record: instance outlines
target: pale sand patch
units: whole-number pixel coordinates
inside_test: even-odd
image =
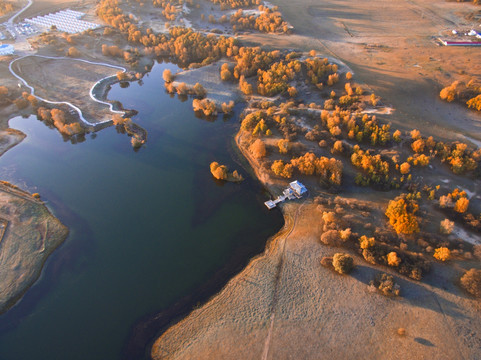
[[[154,344],[152,354],[154,359],[372,359],[475,359],[481,357],[481,324],[478,313],[480,304],[466,297],[451,283],[453,276],[458,276],[453,269],[436,264],[426,284],[399,278],[395,279],[401,286],[402,298],[392,299],[368,291],[367,284],[378,271],[357,257],[355,261],[357,267],[350,276],[341,276],[319,264],[321,256],[331,255],[339,250],[321,245],[318,240],[320,233],[320,213],[313,204],[302,207],[294,231],[287,237],[280,235],[267,248],[265,254],[256,258],[219,293],[206,304],[166,331]],[[293,218],[300,205],[291,203],[286,206],[285,213]],[[397,334],[397,328],[406,328],[407,335],[402,337]]]

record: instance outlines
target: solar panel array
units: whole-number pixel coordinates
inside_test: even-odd
[[[24,20],[29,23],[48,28],[52,27],[53,25],[60,31],[71,33],[75,33],[82,32],[89,29],[96,29],[101,25],[81,20],[84,13],[79,12],[68,9],[54,13],[49,14],[42,16],[38,16],[34,18]]]

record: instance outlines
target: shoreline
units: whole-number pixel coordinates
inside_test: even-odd
[[[4,313],[17,303],[40,277],[44,266],[49,257],[68,237],[69,229],[58,220],[46,206],[42,200],[38,200],[29,193],[8,183],[0,183],[0,205],[2,209],[11,207],[20,212],[24,210],[26,214],[30,214],[27,219],[20,220],[9,216],[1,220],[7,222],[5,232],[1,238],[2,246],[2,285],[4,281],[7,286],[2,286],[0,300],[0,314]],[[23,246],[19,247],[15,244],[17,237],[22,239]],[[40,233],[38,227],[45,227],[44,232]],[[29,225],[32,220],[35,225]]]
[[[200,284],[185,296],[158,313],[146,315],[132,326],[123,350],[121,360],[142,359],[151,359],[151,357],[144,358],[146,353],[150,351],[153,344],[159,336],[167,331],[171,327],[178,323],[196,309],[204,306],[214,297],[220,292],[235,278],[240,275],[249,264],[255,259],[263,256],[267,249],[270,248],[277,238],[286,232],[291,223],[287,223],[286,219],[290,222],[291,218],[286,218],[283,213],[284,224],[276,233],[270,236],[264,241],[258,244],[259,245],[254,251],[250,248],[245,251],[233,251],[233,255],[226,261],[224,266],[212,274],[207,282]]]

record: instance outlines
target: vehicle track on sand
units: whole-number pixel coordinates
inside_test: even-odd
[[[295,214],[292,224],[291,228],[288,233],[284,235],[280,259],[276,271],[275,278],[275,282],[272,301],[270,308],[270,312],[271,312],[269,328],[266,338],[263,351],[261,360],[267,360],[270,348],[271,339],[274,326],[275,318],[275,310],[278,300],[278,290],[280,281],[281,273],[284,263],[285,259],[286,243],[288,238],[296,227],[297,222],[300,212],[302,208],[305,204],[305,202],[300,205]]]

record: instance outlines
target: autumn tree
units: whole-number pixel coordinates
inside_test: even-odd
[[[420,139],[421,137],[421,132],[418,130],[417,129],[413,129],[410,133],[412,139],[415,140]]]
[[[411,234],[415,232],[419,232],[419,227],[417,218],[415,214],[418,210],[419,206],[415,200],[409,199],[405,196],[400,196],[395,199],[390,201],[387,209],[385,214],[389,219],[391,225],[398,234]]]
[[[404,175],[404,174],[408,174],[410,171],[410,164],[406,162],[405,162],[401,164],[399,170],[400,168],[400,173]]]
[[[411,144],[412,150],[417,153],[421,153],[424,152],[425,144],[423,139],[419,138],[418,138]]]
[[[232,74],[229,68],[229,64],[227,63],[225,63],[221,65],[220,76],[222,81],[228,81],[232,79]]]
[[[67,56],[72,57],[80,57],[81,54],[80,53],[78,49],[74,47],[71,47],[68,49]]]
[[[467,211],[469,204],[469,199],[468,199],[465,197],[460,197],[456,202],[454,206],[454,210],[459,213],[464,213]]]
[[[247,82],[244,77],[245,76],[241,76],[239,79],[239,86],[241,91],[246,95],[252,95],[253,92],[252,85]]]
[[[440,222],[440,232],[443,234],[447,234],[447,235],[451,234],[454,229],[454,222],[449,220],[450,219],[445,219]]]
[[[235,104],[233,100],[230,100],[228,103],[224,102],[221,106],[222,112],[226,114],[230,114],[231,113],[233,109]]]
[[[446,247],[440,247],[435,249],[434,258],[440,261],[444,261],[442,262],[449,260],[451,256],[451,251]]]
[[[203,86],[199,83],[196,83],[193,88],[194,93],[198,96],[202,98],[206,96],[207,92]]]
[[[128,76],[126,72],[122,71],[118,71],[116,74],[116,76],[119,81],[123,81],[128,80]]]
[[[260,159],[266,156],[267,153],[266,148],[264,142],[260,139],[258,139],[254,141],[249,148],[250,151],[256,159]]]
[[[338,141],[335,141],[332,147],[331,151],[334,155],[334,153],[338,153],[340,154],[344,151],[343,144],[341,140],[336,140]]]
[[[401,259],[396,252],[393,251],[387,254],[387,262],[389,266],[393,266],[394,267],[399,266],[400,262],[401,264]]]
[[[176,91],[178,95],[187,95],[189,93],[189,89],[186,84],[185,82],[182,82],[178,84],[176,88]]]
[[[291,143],[286,139],[280,139],[277,144],[279,149],[279,153],[283,154],[287,154],[290,151],[291,147]]]
[[[446,87],[441,90],[440,95],[441,99],[451,102],[455,100],[455,99],[458,95],[458,87],[461,83],[458,81],[454,81],[452,84]]]
[[[212,101],[208,99],[194,99],[192,104],[194,111],[198,112],[202,112],[206,117],[213,116],[217,115],[217,108],[215,102]]]
[[[388,296],[399,296],[400,292],[400,286],[394,281],[394,277],[385,273],[384,273],[377,275],[375,280],[371,281],[371,285],[373,286],[380,291],[383,295]]]
[[[481,111],[481,94],[468,100],[466,104],[467,104],[469,108],[472,108],[478,111]]]
[[[291,178],[294,168],[292,165],[293,164],[285,163],[281,160],[275,160],[271,166],[271,169],[275,175],[286,178]]]
[[[401,141],[401,131],[397,130],[393,133],[392,137],[394,141],[399,142]]]
[[[212,174],[216,179],[221,180],[227,180],[228,174],[228,170],[226,166],[224,165],[220,165],[220,164],[216,162],[212,162],[210,165],[210,170]]]
[[[170,69],[165,69],[163,72],[162,76],[164,81],[168,83],[170,83],[172,82],[174,78],[172,73]]]
[[[290,97],[296,97],[298,94],[298,92],[296,88],[292,86],[290,88],[289,86],[287,90]]]

